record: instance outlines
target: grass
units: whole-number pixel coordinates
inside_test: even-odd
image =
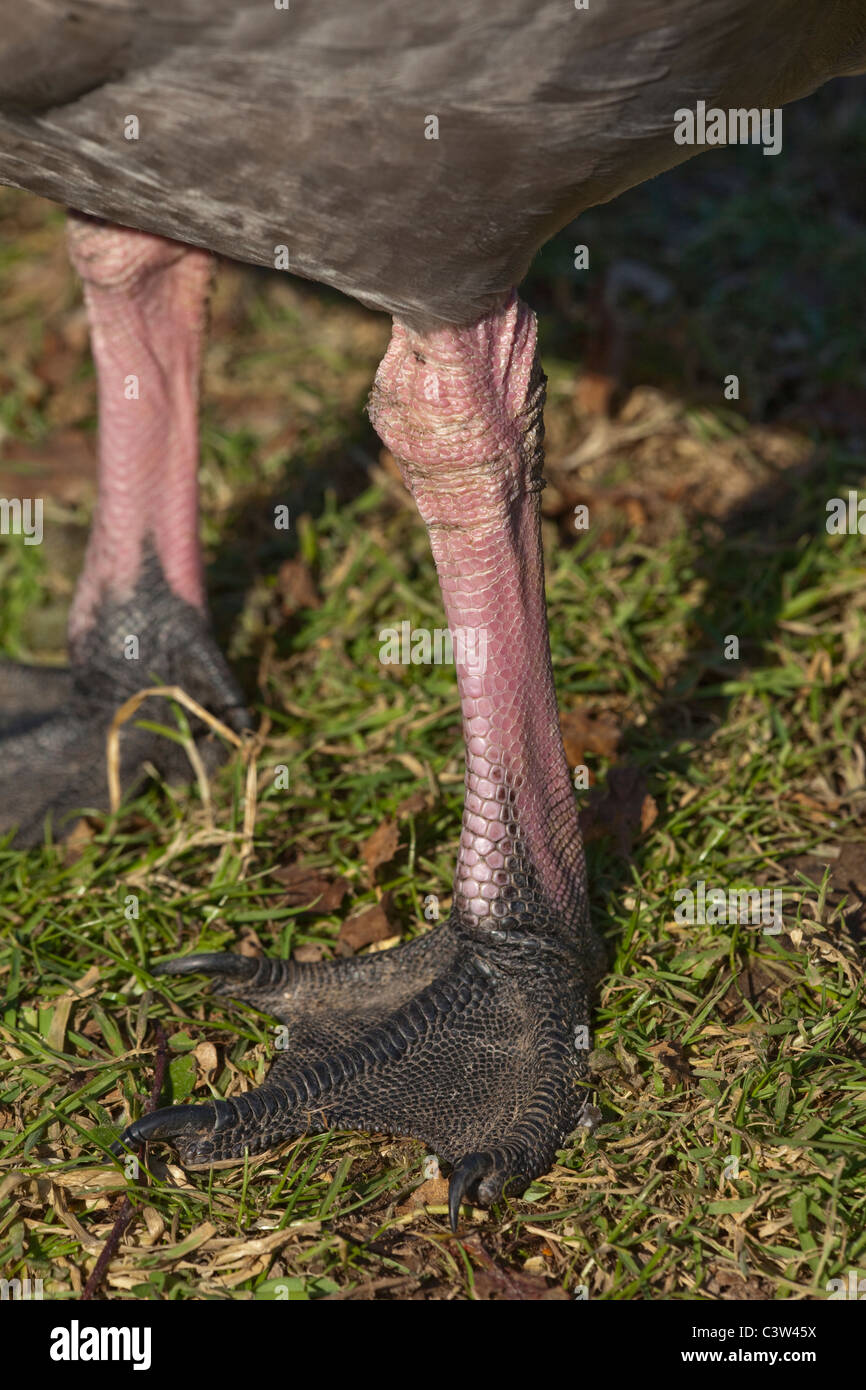
[[[270,1020],[211,998],[199,981],[150,977],[152,961],[195,948],[334,955],[349,949],[340,928],[357,909],[378,905],[393,937],[425,931],[429,894],[447,911],[462,798],[462,755],[452,670],[380,666],[378,631],[400,623],[445,625],[425,536],[361,412],[388,325],[334,295],[256,272],[228,267],[219,282],[207,368],[202,457],[203,520],[216,625],[261,719],[254,855],[243,855],[244,769],[237,757],[213,780],[210,812],[197,787],[150,786],[115,817],[87,816],[69,842],[23,853],[0,848],[2,1032],[0,1271],[43,1280],[47,1298],[78,1294],[127,1193],[138,1211],[102,1286],[106,1297],[155,1299],[480,1298],[826,1298],[826,1282],[866,1263],[862,1170],[866,1021],[861,985],[866,865],[863,849],[866,620],[862,537],[826,534],[826,500],[864,486],[862,328],[866,306],[866,236],[860,163],[866,127],[849,82],[790,113],[783,159],[738,150],[707,158],[589,215],[546,248],[529,278],[550,379],[545,540],[553,654],[572,760],[588,764],[595,783],[584,799],[594,918],[611,950],[591,1056],[598,1127],[571,1140],[548,1175],[453,1239],[424,1147],[412,1141],[335,1133],[301,1139],[278,1153],[217,1173],[189,1173],[158,1157],[134,1180],[105,1156],[123,1118],[138,1113],[151,1085],[158,1022],[171,1046],[163,1102],[235,1093],[263,1080],[275,1044]],[[61,659],[63,621],[92,506],[93,389],[77,293],[64,264],[59,214],[38,201],[5,193],[0,312],[4,496],[17,478],[45,480],[46,545],[0,547],[1,647],[10,656]],[[697,884],[782,890],[783,932],[676,920],[677,893]],[[600,248],[587,284],[568,267],[575,239]],[[386,820],[397,824],[396,848],[379,864],[369,841]],[[616,305],[598,294],[638,260]],[[732,370],[742,378],[741,400],[725,401],[719,383]],[[592,376],[611,406],[593,410],[584,385]],[[274,532],[273,506],[290,506],[292,530]],[[590,506],[590,531],[574,531],[575,504]],[[739,660],[724,657],[728,636],[739,637]]]

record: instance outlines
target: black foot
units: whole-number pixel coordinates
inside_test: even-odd
[[[157,1140],[171,1143],[186,1167],[205,1167],[259,1153],[300,1134],[334,1128],[385,1132],[422,1139],[453,1168],[449,1195],[452,1228],[464,1198],[487,1206],[506,1193],[517,1193],[548,1168],[558,1147],[580,1118],[587,1093],[579,1085],[586,1073],[590,992],[599,957],[586,936],[582,950],[514,929],[481,933],[453,920],[429,934],[390,952],[318,966],[224,955],[194,955],[156,967],[163,974],[202,972],[218,978],[218,991],[246,1001],[288,1024],[288,1048],[278,1053],[264,1085],[230,1100],[162,1109],[129,1125],[115,1151]]]
[[[106,735],[115,711],[131,694],[153,683],[176,684],[237,731],[250,723],[240,694],[201,613],[178,598],[168,588],[153,557],[145,565],[138,590],[128,601],[103,604],[86,638],[78,643],[69,671],[0,662],[0,833],[17,826],[16,848],[41,842],[46,816],[51,815],[55,835],[69,832],[75,812],[85,809],[107,810],[109,801],[106,767]],[[190,780],[189,760],[175,741],[135,726],[134,717],[120,735],[121,783],[126,794],[142,779],[144,763],[151,763],[165,778]],[[172,728],[175,724],[166,701],[151,700],[136,716]],[[220,745],[200,723],[196,731],[206,765],[215,766],[223,752]],[[127,659],[131,636],[138,642],[138,659]]]

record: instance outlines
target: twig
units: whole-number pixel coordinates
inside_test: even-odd
[[[104,1277],[122,1236],[134,1218],[137,1210],[126,1195],[111,1231],[81,1294],[81,1301],[92,1299]],[[167,1039],[162,1025],[156,1024],[156,1037],[157,1045],[153,1085],[149,1099],[144,1108],[144,1113],[149,1113],[157,1107],[165,1076],[167,1053]]]
[[[143,690],[128,699],[115,713],[107,735],[106,757],[111,812],[117,812],[121,799],[119,737],[120,729],[136,712],[145,699],[155,696],[173,699],[238,748],[244,747],[242,737],[210,713],[178,686],[159,686]],[[200,761],[197,768],[192,760],[199,780],[206,779]]]

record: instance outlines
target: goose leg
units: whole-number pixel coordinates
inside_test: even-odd
[[[502,307],[466,329],[445,328],[423,333],[397,323],[372,394],[370,410],[377,431],[398,459],[429,532],[451,631],[464,637],[454,642],[466,748],[466,797],[451,918],[430,935],[379,955],[319,967],[199,955],[169,963],[168,972],[203,971],[221,979],[221,991],[247,1000],[288,1023],[289,1041],[261,1087],[229,1100],[160,1110],[128,1126],[120,1144],[169,1141],[188,1165],[201,1166],[240,1158],[307,1131],[331,1127],[383,1131],[420,1137],[451,1165],[452,1224],[463,1196],[487,1204],[543,1172],[582,1111],[591,991],[602,967],[602,950],[588,922],[583,855],[572,787],[559,734],[545,611],[539,515],[544,380],[536,354],[534,317],[514,294]]]
[[[17,825],[19,845],[40,840],[47,811],[58,824],[76,807],[106,807],[105,736],[112,714],[126,697],[156,680],[183,685],[192,696],[239,728],[246,722],[242,698],[209,631],[197,530],[198,392],[200,353],[212,261],[207,252],[72,213],[69,222],[69,254],[83,281],[98,381],[100,440],[99,495],[85,563],[69,616],[69,671],[57,673],[4,662],[0,674],[0,830]],[[128,786],[146,759],[169,776],[184,763],[173,741],[133,729],[122,741],[124,786]],[[161,712],[151,706],[147,716],[158,719]]]

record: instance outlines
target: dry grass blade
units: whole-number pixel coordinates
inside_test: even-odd
[[[116,712],[108,731],[106,743],[107,772],[111,809],[113,813],[119,809],[121,798],[119,741],[121,727],[131,719],[146,699],[153,697],[169,698],[174,700],[239,749],[244,746],[244,739],[228,726],[208,711],[178,686],[158,686],[141,690],[124,702]],[[191,751],[184,740],[184,745],[198,780],[204,805],[209,808],[210,798],[206,775],[197,750]]]

